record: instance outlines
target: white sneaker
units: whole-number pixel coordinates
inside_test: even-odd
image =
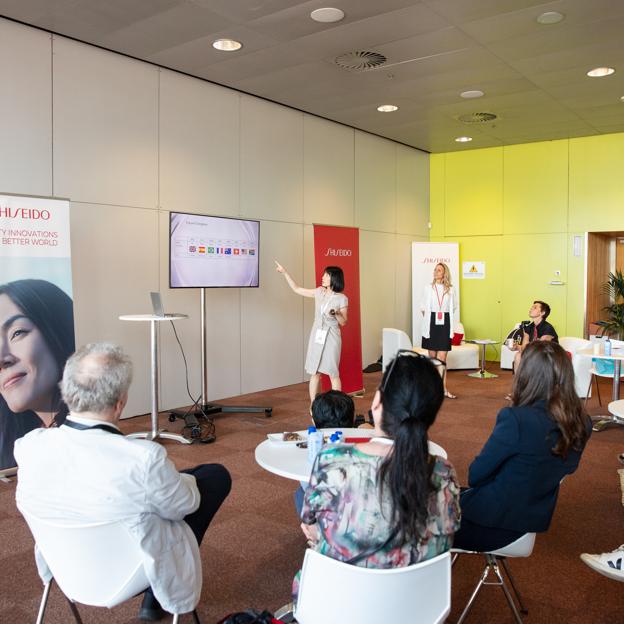
[[[600,554],[590,554],[584,553],[580,555],[581,560],[591,568],[597,572],[612,579],[624,582],[624,544],[612,552]]]

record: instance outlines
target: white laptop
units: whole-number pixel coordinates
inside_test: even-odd
[[[154,315],[163,318],[168,318],[173,317],[178,315],[175,314],[165,314],[161,296],[159,292],[150,292],[151,301]]]

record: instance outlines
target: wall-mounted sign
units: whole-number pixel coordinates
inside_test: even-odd
[[[485,270],[486,270],[484,261],[470,261],[466,262],[462,262],[462,277],[465,279],[485,279]]]

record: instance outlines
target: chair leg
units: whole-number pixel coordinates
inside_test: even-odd
[[[42,624],[43,622],[46,607],[51,587],[52,581],[52,580],[45,584],[40,605],[36,622],[36,624]]]
[[[201,624],[200,620],[198,616],[197,610],[193,610],[192,615],[194,624]]]
[[[76,606],[74,602],[72,602],[69,598],[65,597],[68,603],[73,615],[76,622],[76,624],[83,624],[80,615]]]
[[[173,615],[172,624],[178,624],[179,620],[179,614],[175,614]]]
[[[481,588],[486,581],[489,575],[490,568],[489,559],[486,564],[485,568],[480,579],[462,613],[457,623],[458,624],[462,624],[469,612]]]
[[[590,378],[588,388],[586,394],[584,403],[584,407],[586,408],[590,393],[591,393],[591,389],[594,376],[590,372]]]
[[[521,595],[516,585],[512,575],[507,564],[506,558],[500,558],[499,560],[501,563],[509,580],[518,602],[520,608],[520,612],[524,615],[528,614],[528,610],[525,606],[522,599]]]
[[[600,408],[602,405],[600,392],[599,385],[599,380],[597,376],[595,378],[596,382],[596,386],[599,403]]]
[[[523,624],[521,617],[519,613],[511,595],[505,583],[497,563],[497,559],[498,558],[494,557],[493,562],[493,569],[499,581],[498,585],[499,584],[504,592],[505,596],[514,616],[515,621],[519,624]]]
[[[455,554],[454,552],[451,560],[451,566],[454,566],[459,557],[461,553],[456,552]]]

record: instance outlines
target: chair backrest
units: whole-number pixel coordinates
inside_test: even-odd
[[[299,624],[343,624],[350,621],[359,624],[378,624],[382,622],[417,622],[421,624],[436,624],[444,622],[450,611],[451,587],[451,560],[448,552],[431,559],[407,567],[388,569],[365,568],[347,564],[320,554],[312,550],[307,550],[304,558],[295,617]]]
[[[81,525],[64,525],[39,519],[21,510],[29,526],[39,550],[61,590],[69,599],[83,604],[110,608],[145,590],[150,585],[144,573],[142,555],[137,542],[129,533],[125,526],[120,523]]]
[[[412,344],[411,340],[407,334],[401,330],[393,328],[383,328],[382,333],[382,364],[384,372],[389,363],[396,355],[400,349],[412,349]]]
[[[572,360],[575,376],[575,389],[578,396],[582,398],[586,397],[590,388],[591,371],[592,361],[590,357],[582,356],[576,354],[579,349],[587,348],[591,345],[591,341],[576,337],[561,337],[558,342],[564,349],[572,354]]]

